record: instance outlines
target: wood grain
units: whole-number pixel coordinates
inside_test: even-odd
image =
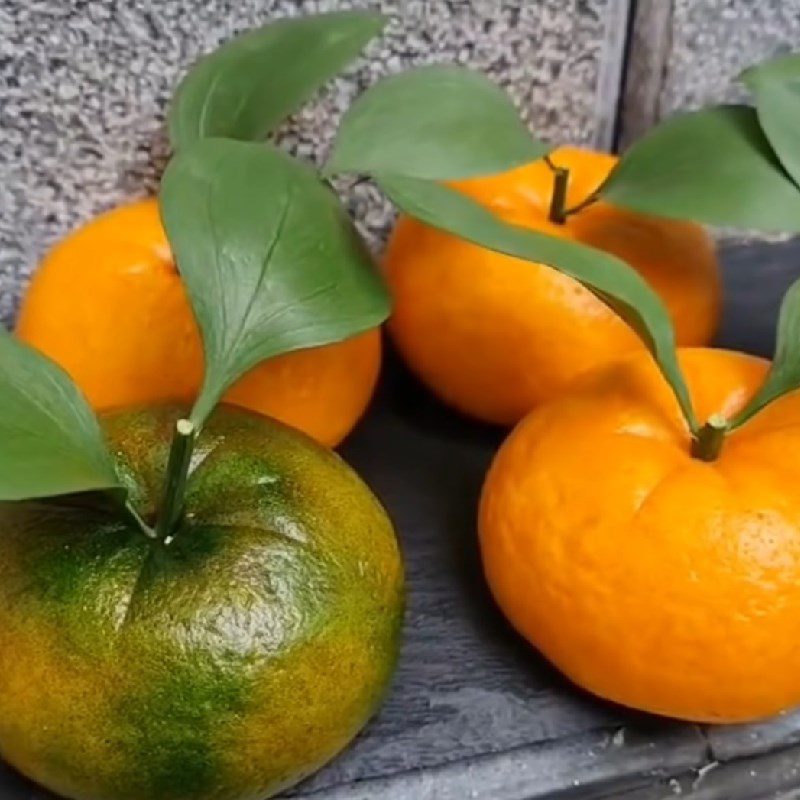
[[[635,12],[632,27],[620,109],[618,149],[623,150],[660,120],[660,104],[669,57],[672,38],[672,24],[673,0],[638,0],[635,5]]]

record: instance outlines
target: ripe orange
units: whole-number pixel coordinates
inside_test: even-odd
[[[579,379],[563,396],[534,410],[508,437],[490,468],[483,491],[479,519],[480,541],[486,575],[496,600],[516,629],[577,684],[607,699],[644,710],[695,721],[738,722],[766,717],[800,704],[800,459],[800,392],[782,397],[727,437],[718,460],[708,463],[690,456],[690,437],[671,393],[648,355],[637,353]],[[765,361],[736,352],[688,348],[679,355],[700,420],[718,412],[729,418],[753,394],[767,371]]]
[[[243,800],[270,796],[319,768],[347,744],[379,705],[397,659],[403,608],[403,568],[393,528],[384,510],[354,472],[335,454],[279,422],[230,406],[215,409],[197,443],[198,460],[188,482],[186,516],[169,547],[144,536],[140,531],[74,499],[0,504],[0,754],[19,770],[61,796],[84,800]],[[170,438],[180,409],[164,406],[104,416],[101,423],[140,511],[150,519],[159,501]]]
[[[159,217],[157,201],[149,199],[112,210],[88,223],[54,248],[34,276],[20,309],[17,335],[64,367],[98,410],[175,400],[189,402],[195,397],[202,381],[202,344]],[[225,400],[276,418],[300,429],[328,446],[334,446],[353,428],[371,398],[379,371],[381,358],[380,331],[376,329],[339,343],[295,352],[262,362],[229,391]]]
[[[400,218],[385,255],[385,272],[394,297],[394,311],[388,328],[407,363],[436,394],[461,411],[490,422],[512,425],[537,404],[562,391],[578,374],[642,345],[624,322],[580,284],[550,268],[491,252],[408,218]],[[551,169],[541,160],[502,175],[458,182],[455,186],[508,222],[587,244],[621,257],[638,271],[663,298],[675,325],[679,345],[705,345],[714,333],[719,316],[720,282],[712,240],[699,225],[655,218],[596,203],[557,225],[547,219],[554,184]],[[616,162],[614,156],[564,147],[552,154],[553,163],[571,170],[567,206],[574,206],[595,191]]]

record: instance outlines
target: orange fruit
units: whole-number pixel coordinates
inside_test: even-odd
[[[54,247],[35,274],[22,302],[16,333],[22,340],[39,349],[62,366],[85,393],[94,407],[99,410],[169,401],[189,402],[196,396],[202,379],[203,360],[201,339],[160,220],[157,201],[150,199],[117,208],[96,218]],[[264,362],[244,376],[224,399],[297,427],[328,446],[335,446],[345,437],[363,413],[373,393],[381,362],[380,331],[375,329],[342,342],[290,353]]]
[[[492,252],[402,216],[392,234],[383,264],[394,299],[394,310],[389,326],[393,340],[410,368],[443,400],[465,413],[493,423],[512,424],[539,403],[561,392],[578,374],[642,345],[626,324],[580,284],[550,268]],[[589,245],[618,256],[635,268],[662,298],[671,314],[680,345],[707,344],[717,327],[720,302],[720,277],[712,241],[701,226],[642,215],[597,202],[557,225],[548,220],[554,178],[548,165],[543,159],[501,175],[462,181],[453,186],[489,209],[504,221]],[[595,191],[617,161],[611,155],[563,147],[552,154],[554,164],[570,169],[567,206],[574,206]]]
[[[298,432],[264,416],[223,405],[214,411],[197,442],[198,459],[187,485],[185,518],[169,546],[156,542],[111,513],[68,499],[0,504],[0,754],[20,771],[61,796],[83,800],[248,800],[270,796],[313,772],[345,747],[380,704],[396,662],[403,611],[403,567],[392,525],[376,498],[340,457]],[[151,520],[160,498],[168,449],[180,408],[163,406],[103,416],[100,422],[138,509]]]
[[[574,682],[601,697],[643,710],[694,721],[728,723],[760,719],[800,704],[800,462],[800,392],[781,397],[725,439],[718,460],[708,463],[690,456],[690,437],[673,395],[650,358],[641,351],[584,376],[559,398],[540,406],[522,421],[503,444],[487,475],[479,512],[480,545],[487,580],[500,607],[516,629]],[[680,351],[680,359],[700,420],[718,412],[729,419],[757,389],[768,367],[763,360],[737,353],[699,348]]]

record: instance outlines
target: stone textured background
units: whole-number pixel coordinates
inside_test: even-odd
[[[381,2],[340,2],[336,0],[201,0],[1,0],[0,13],[0,318],[11,319],[19,287],[49,245],[77,224],[123,200],[153,192],[167,153],[162,123],[166,101],[181,74],[197,57],[236,33],[280,16],[350,7],[378,8],[394,17],[384,37],[371,46],[365,58],[307,107],[285,134],[290,148],[312,159],[325,152],[341,112],[359,92],[382,75],[415,64],[437,61],[467,63],[489,74],[509,90],[533,127],[543,135],[585,143],[608,143],[616,97],[601,110],[599,92],[618,83],[618,75],[606,76],[606,65],[615,66],[606,55],[606,37],[616,38],[625,24],[608,27],[618,0],[524,2],[493,0],[385,0]],[[391,213],[372,187],[362,185],[350,198],[356,216],[372,232],[386,227]]]
[[[626,141],[672,109],[705,102],[730,92],[730,75],[765,55],[800,45],[800,0],[367,0],[19,0],[0,0],[0,320],[10,324],[21,287],[47,247],[80,222],[122,201],[153,192],[167,154],[162,126],[165,101],[185,69],[201,54],[240,31],[278,16],[351,7],[379,8],[394,17],[384,37],[370,47],[366,57],[320,94],[283,133],[288,146],[304,156],[317,159],[326,149],[340,114],[356,94],[384,74],[429,61],[456,61],[484,71],[508,89],[534,130],[548,139],[612,148],[618,139]],[[377,244],[392,214],[370,186],[346,191],[352,210]]]

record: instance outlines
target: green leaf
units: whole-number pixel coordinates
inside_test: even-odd
[[[206,365],[205,379],[191,419],[199,427],[225,390],[242,374],[262,360],[290,351],[339,341],[376,326],[388,316],[390,305],[386,288],[337,198],[321,183],[313,170],[270,146],[219,139],[203,139],[177,153],[166,170],[160,193],[161,215],[202,333]]]
[[[377,13],[361,11],[342,12],[281,20],[245,34],[224,45],[198,62],[178,86],[168,116],[169,140],[176,149],[204,137],[227,137],[245,140],[261,140],[305,101],[323,84],[345,67],[385,25],[385,18]]]
[[[557,238],[503,222],[471,199],[442,185],[417,179],[381,175],[374,178],[395,204],[406,213],[427,224],[484,247],[533,262],[546,264],[575,279],[591,291],[629,323],[644,341],[672,389],[693,433],[698,427],[687,388],[677,361],[673,328],[668,313],[658,296],[632,268],[614,256],[572,241]]]
[[[754,94],[759,122],[777,157],[796,184],[800,186],[800,117],[800,53],[773,59],[746,71],[741,75],[741,79]]]
[[[532,138],[507,95],[484,75],[454,66],[435,65],[420,68],[385,78],[360,97],[344,115],[325,173],[329,175],[344,172],[384,173],[441,180],[499,173],[540,158],[550,149]]]
[[[639,140],[627,151],[599,191],[608,202],[646,213],[716,225],[734,226],[771,231],[800,231],[800,194],[777,160],[759,125],[755,110],[744,106],[719,106],[672,117]]]
[[[775,399],[800,387],[800,280],[796,280],[783,297],[777,326],[776,349],[772,365],[763,385],[746,406],[732,421],[730,427],[734,428],[743,424]]]
[[[124,497],[124,491],[93,412],[73,382],[61,368],[37,351],[20,342],[0,327],[0,469],[0,502],[47,497],[96,490],[112,490],[120,497]]]

